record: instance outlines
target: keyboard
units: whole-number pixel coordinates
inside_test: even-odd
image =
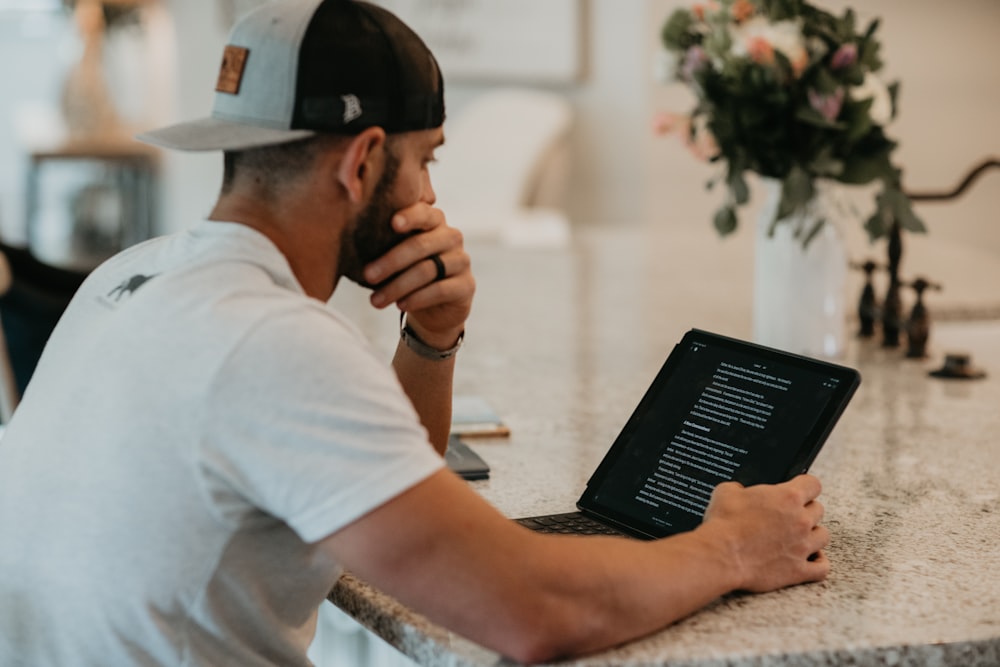
[[[596,521],[578,512],[566,513],[515,519],[516,522],[537,532],[548,533],[587,535],[602,535],[625,536],[625,534],[612,527]]]

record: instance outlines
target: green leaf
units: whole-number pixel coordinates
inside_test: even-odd
[[[802,241],[802,245],[805,250],[821,230],[826,223],[826,219],[821,216],[806,234]]]
[[[889,231],[889,226],[884,220],[882,215],[878,211],[865,221],[864,227],[868,234],[871,241],[873,241],[886,236]]]
[[[897,81],[888,86],[888,90],[890,97],[892,110],[891,115],[892,119],[896,117],[898,110],[897,101],[901,84]]]
[[[844,169],[838,180],[843,183],[860,185],[865,184],[877,179],[886,182],[891,182],[894,177],[895,170],[890,160],[890,154],[894,144],[887,142],[881,146],[868,146],[863,150],[853,152],[845,157]]]
[[[849,144],[857,142],[871,130],[873,125],[870,115],[870,110],[873,104],[873,98],[867,98],[859,101],[845,100],[840,116],[846,124],[846,131],[844,137],[844,141]]]
[[[661,39],[664,46],[670,50],[682,52],[697,42],[691,29],[695,21],[694,16],[687,9],[676,9],[670,16],[661,30]]]
[[[842,70],[841,71],[841,77],[844,84],[849,87],[860,86],[863,84],[864,80],[865,71],[859,62],[855,62],[854,64]]]
[[[782,85],[786,82],[794,79],[794,69],[791,62],[785,54],[775,49],[774,54],[776,67],[772,68],[769,73],[772,71],[778,74],[778,80]]]
[[[883,64],[879,56],[880,45],[873,36],[879,22],[877,18],[871,23],[862,40],[859,44],[859,57],[858,62],[872,72],[877,72],[882,68]]]
[[[705,48],[709,53],[714,54],[727,53],[731,47],[732,41],[728,33],[724,31],[718,30],[711,32],[703,37],[703,43]]]
[[[850,8],[847,8],[840,24],[841,30],[844,32],[840,33],[845,37],[853,35],[855,33],[856,17],[854,10]]]
[[[872,40],[880,24],[880,19],[876,18],[871,21],[864,35],[864,40]]]
[[[872,240],[888,235],[894,224],[898,222],[900,227],[909,231],[920,233],[926,232],[926,228],[922,220],[912,212],[912,202],[899,187],[900,175],[899,170],[892,170],[892,174],[886,179],[882,192],[876,196],[876,211],[865,223],[865,228]]]
[[[827,69],[819,69],[814,78],[813,83],[817,91],[825,95],[833,94],[840,87],[840,83]]]
[[[804,107],[797,110],[795,114],[795,118],[807,124],[815,127],[835,129],[844,129],[848,126],[842,122],[834,121],[829,121],[817,111],[811,107]]]
[[[802,13],[804,2],[801,0],[761,0],[760,3],[764,9],[764,13],[773,21],[779,21],[796,17]]]
[[[843,183],[857,185],[867,184],[877,179],[884,179],[891,172],[892,167],[888,160],[887,156],[875,156],[871,157],[849,156],[845,161],[843,170],[838,180]]]
[[[798,211],[802,210],[814,194],[814,186],[810,177],[801,168],[794,168],[783,181],[776,219],[781,220],[786,218]]]
[[[844,173],[844,161],[836,158],[831,146],[827,145],[822,147],[810,166],[810,171],[818,175],[833,178],[838,178]]]
[[[737,227],[737,219],[735,211],[732,206],[722,206],[716,213],[713,219],[714,225],[717,231],[721,236],[725,236],[734,232]]]
[[[910,231],[919,232],[925,232],[926,228],[923,222],[913,211],[910,199],[897,187],[894,185],[885,187],[885,200],[891,211],[894,220],[898,221],[901,227]]]
[[[729,189],[734,201],[737,205],[741,205],[745,204],[749,201],[750,195],[747,185],[742,175],[741,171],[731,169],[728,178]]]

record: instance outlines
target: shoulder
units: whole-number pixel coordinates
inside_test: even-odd
[[[334,383],[345,390],[351,388],[350,382],[362,383],[385,377],[395,385],[395,376],[387,362],[379,359],[370,344],[349,320],[324,304],[304,296],[297,298],[279,298],[257,293],[247,297],[255,302],[252,309],[236,303],[242,299],[237,294],[229,303],[220,306],[222,310],[247,311],[254,313],[253,322],[241,324],[242,336],[233,347],[226,363],[227,372],[241,374],[251,371],[257,376],[288,379],[300,385],[304,383],[327,385]],[[225,311],[220,316],[226,319]]]

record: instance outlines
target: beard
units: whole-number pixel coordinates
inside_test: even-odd
[[[365,288],[376,289],[380,285],[372,285],[363,278],[363,270],[369,263],[382,256],[412,233],[399,234],[392,229],[391,219],[399,208],[391,199],[390,194],[394,187],[399,166],[399,160],[387,144],[385,150],[385,167],[382,175],[376,184],[371,199],[350,225],[346,227],[341,240],[339,267],[341,275]],[[396,276],[392,276],[380,284],[385,284]]]

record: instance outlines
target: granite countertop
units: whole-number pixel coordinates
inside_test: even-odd
[[[1000,321],[935,323],[926,360],[905,360],[900,349],[882,349],[876,341],[853,341],[843,362],[860,369],[864,382],[811,470],[823,480],[833,572],[827,581],[760,595],[730,595],[661,632],[618,648],[560,664],[585,666],[696,665],[1000,665],[1000,490],[994,474],[1000,466]],[[480,288],[456,380],[456,392],[484,395],[500,413],[513,433],[509,439],[469,441],[492,468],[491,479],[471,484],[508,517],[571,510],[586,480],[626,420],[674,343],[692,325],[746,338],[749,323],[749,287],[710,274],[676,290],[688,267],[663,265],[640,241],[626,235],[584,240],[569,251],[486,248],[473,254]],[[422,665],[510,665],[499,656],[434,625],[347,574],[330,595],[330,600]],[[980,380],[943,380],[927,376],[952,351],[968,351],[989,376]],[[396,338],[391,325],[372,319],[361,325],[388,347]]]

